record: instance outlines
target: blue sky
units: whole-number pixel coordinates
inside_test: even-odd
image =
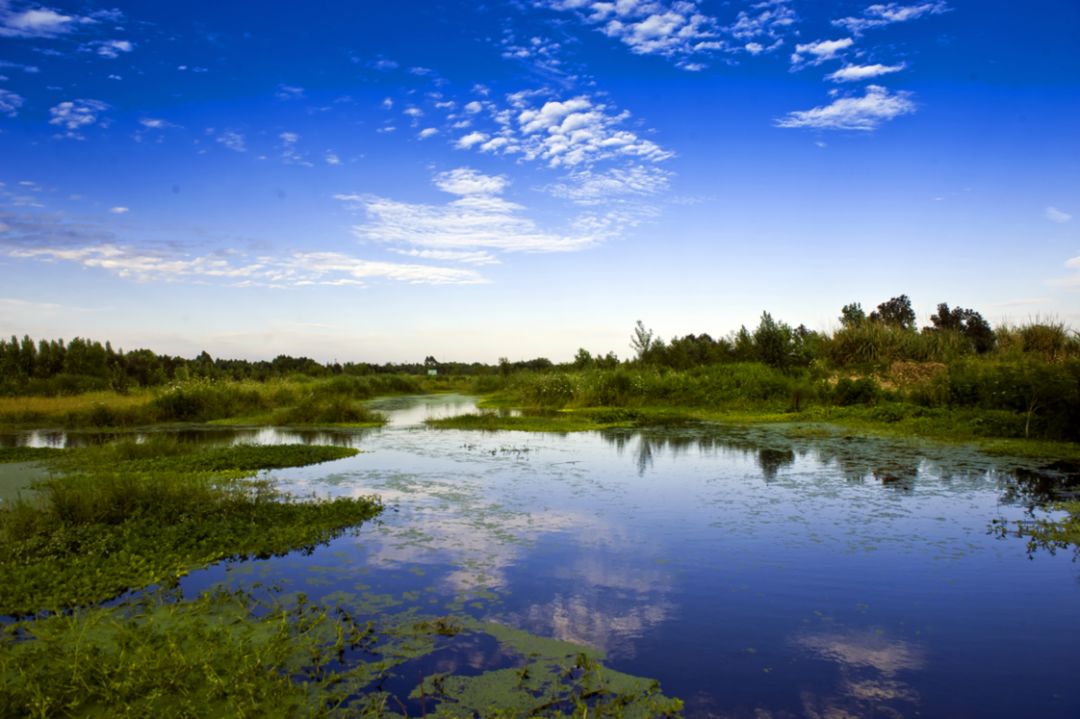
[[[543,356],[564,362],[579,347],[626,356],[635,319],[665,337],[706,331],[716,337],[757,321],[761,312],[814,329],[835,329],[840,306],[857,300],[867,309],[897,294],[908,293],[923,322],[940,302],[977,309],[993,322],[1051,318],[1080,326],[1080,3],[1065,1],[764,2],[664,0],[493,0],[489,2],[117,3],[0,2],[0,332],[37,337],[86,336],[169,353],[264,358],[284,353],[345,361],[481,360]]]

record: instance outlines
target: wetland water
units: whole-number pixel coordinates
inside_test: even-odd
[[[416,606],[428,613],[462,614],[607,651],[607,667],[660,680],[665,694],[683,699],[690,717],[1080,717],[1080,675],[1074,656],[1080,641],[1080,567],[1071,550],[1028,556],[1025,541],[988,532],[993,518],[1020,519],[1047,499],[1045,478],[1023,463],[992,459],[971,450],[848,436],[825,428],[800,426],[731,428],[704,426],[564,435],[427,429],[421,420],[472,410],[470,398],[449,396],[387,401],[377,407],[392,417],[386,428],[351,432],[213,431],[191,437],[208,441],[341,443],[364,450],[358,456],[311,467],[275,471],[270,474],[296,494],[379,495],[387,508],[379,520],[310,553],[212,567],[188,576],[183,589],[192,593],[224,581],[239,586],[262,582],[317,597],[346,596],[387,611]],[[475,644],[437,656],[429,670],[474,673],[497,661],[491,649]],[[36,434],[4,437],[6,443],[69,445],[77,436]]]

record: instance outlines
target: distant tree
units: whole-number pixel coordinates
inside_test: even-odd
[[[631,340],[631,349],[633,349],[639,361],[645,360],[646,356],[652,348],[654,343],[654,334],[651,329],[646,330],[641,320],[637,320]]]
[[[588,368],[592,366],[594,361],[590,352],[584,348],[579,348],[573,361],[573,366],[579,370]]]
[[[792,357],[792,330],[787,324],[775,321],[769,312],[763,312],[758,326],[753,333],[753,338],[757,359],[774,367],[782,368],[790,364]]]
[[[863,323],[866,319],[866,315],[860,303],[856,302],[843,306],[840,318],[841,325],[846,328],[856,326]]]
[[[963,335],[970,341],[975,352],[982,354],[994,349],[996,338],[990,325],[979,313],[973,310],[958,307],[950,309],[947,303],[939,303],[936,314],[931,316],[932,326],[924,328],[925,331],[952,331]]]
[[[755,345],[753,336],[745,326],[741,326],[739,330],[735,333],[731,342],[733,358],[737,361],[743,362],[752,360],[755,356]]]
[[[594,359],[596,366],[602,369],[614,369],[618,367],[619,361],[617,356],[614,352],[610,351],[601,358],[598,354]]]
[[[428,355],[430,356],[425,357],[424,364],[426,368],[430,369],[438,367],[438,362],[434,356]]]
[[[877,310],[870,314],[869,319],[872,321],[906,330],[914,329],[916,317],[909,298],[906,294],[902,294],[878,305]]]

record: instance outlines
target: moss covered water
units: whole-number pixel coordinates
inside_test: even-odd
[[[156,615],[225,587],[231,594],[200,600],[232,606],[253,638],[236,646],[264,647],[267,672],[336,675],[336,681],[256,689],[238,667],[230,697],[289,696],[310,714],[333,709],[375,715],[490,716],[499,708],[528,713],[651,716],[678,712],[677,696],[686,716],[1075,716],[1080,706],[1070,660],[1080,633],[1080,570],[1069,545],[1053,554],[1012,535],[1016,524],[1063,516],[1049,505],[1067,496],[1075,475],[1069,467],[988,457],[972,449],[857,436],[817,424],[733,428],[705,424],[570,434],[436,430],[421,425],[424,415],[461,413],[462,398],[452,398],[452,412],[432,397],[411,405],[378,408],[390,417],[387,427],[359,433],[310,433],[308,443],[357,445],[363,453],[325,464],[280,469],[261,475],[297,496],[346,497],[380,496],[384,509],[377,522],[310,550],[262,560],[216,564],[180,580],[181,604],[164,597],[137,611]],[[319,629],[290,624],[296,646],[316,648],[304,667],[274,653],[278,635],[252,622],[299,610]],[[305,441],[298,434],[258,430],[264,443]],[[63,630],[41,625],[56,649],[63,646]],[[346,651],[336,653],[340,627]],[[196,677],[203,692],[213,680]]]

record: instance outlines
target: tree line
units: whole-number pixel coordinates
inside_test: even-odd
[[[947,362],[969,356],[1028,354],[1053,361],[1080,356],[1080,343],[1075,333],[1056,322],[1033,322],[1020,327],[991,327],[978,311],[940,303],[929,325],[919,328],[908,295],[900,295],[881,303],[867,314],[858,302],[841,307],[838,329],[831,333],[814,331],[801,324],[794,327],[764,311],[756,328],[743,327],[724,337],[690,334],[665,341],[639,320],[631,336],[632,357],[621,361],[614,352],[594,355],[582,347],[568,363],[558,364],[545,357],[516,361],[501,357],[497,364],[440,362],[431,356],[414,363],[319,362],[309,357],[280,355],[269,361],[214,358],[205,351],[191,359],[141,349],[125,352],[108,343],[77,337],[69,341],[11,337],[0,341],[0,394],[67,394],[106,389],[124,391],[137,387],[152,387],[193,379],[266,381],[299,375],[316,378],[343,375],[407,374],[424,375],[434,368],[441,375],[470,376],[507,376],[523,371],[541,372],[556,369],[614,369],[626,363],[679,370],[725,363],[758,362],[786,371],[809,367],[874,369],[896,361]]]

